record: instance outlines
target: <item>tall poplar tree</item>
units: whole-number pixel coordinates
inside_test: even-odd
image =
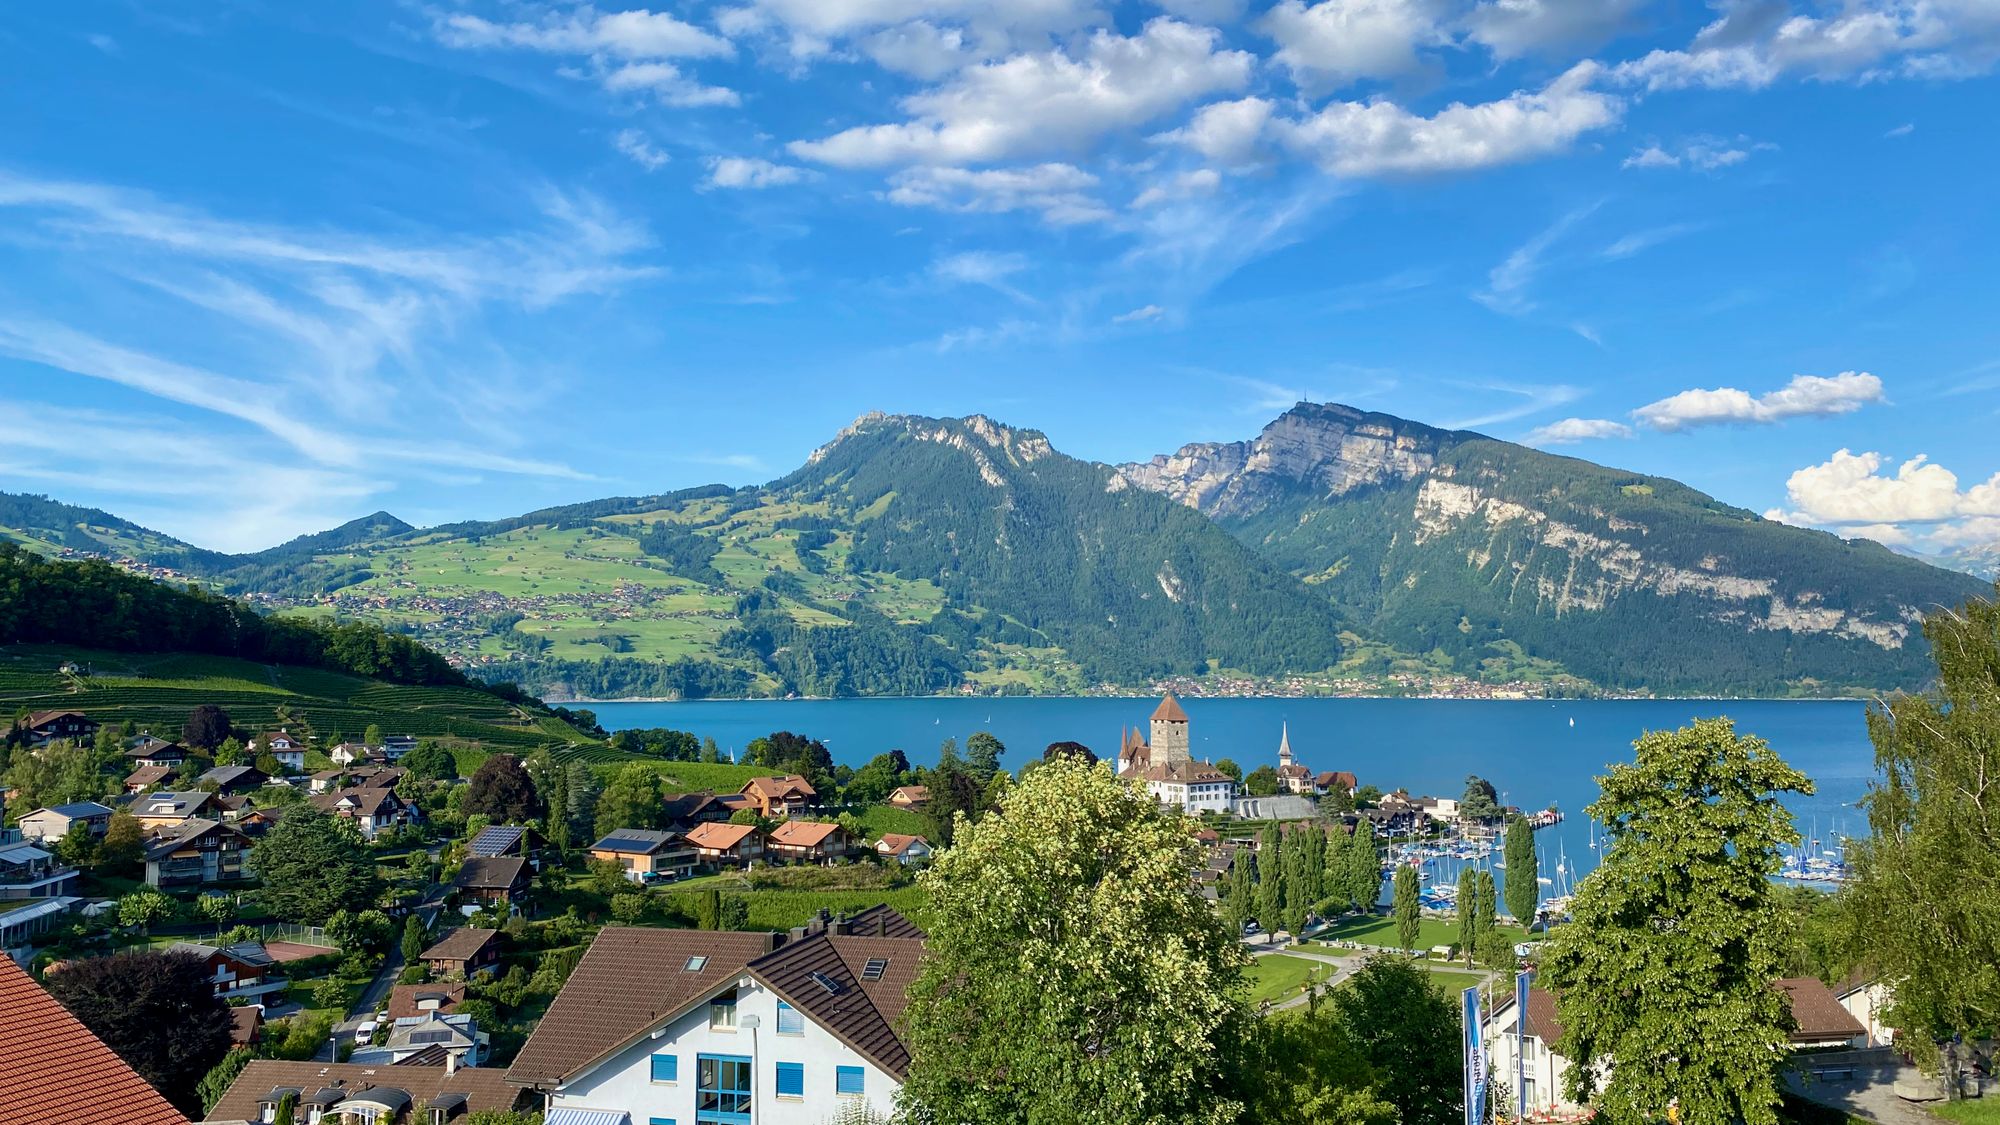
[[[1393,883],[1393,910],[1400,947],[1406,952],[1415,950],[1419,939],[1421,918],[1420,909],[1420,876],[1417,868],[1404,864],[1398,864]]]
[[[1479,934],[1478,918],[1478,893],[1477,871],[1469,866],[1461,870],[1457,886],[1456,909],[1459,933],[1459,947],[1468,964],[1472,961]]]
[[[1504,884],[1505,902],[1508,913],[1521,925],[1526,926],[1535,922],[1539,897],[1539,880],[1538,859],[1534,844],[1532,828],[1524,816],[1516,814],[1507,825],[1503,851],[1506,867]]]
[[[1677,731],[1652,732],[1635,742],[1636,762],[1612,766],[1589,813],[1605,825],[1609,846],[1598,869],[1576,890],[1571,923],[1556,929],[1544,945],[1543,976],[1557,1001],[1564,1034],[1554,1048],[1567,1059],[1609,1064],[1571,1066],[1565,1085],[1572,1100],[1594,1100],[1610,1120],[1662,1118],[1673,1104],[1684,1125],[1776,1125],[1790,1020],[1785,999],[1775,987],[1791,938],[1771,877],[1780,870],[1783,849],[1799,841],[1791,815],[1779,801],[1783,794],[1811,794],[1813,784],[1758,738],[1738,734],[1729,719],[1708,719]]]
[[[1881,775],[1865,799],[1873,837],[1849,847],[1857,878],[1851,890],[1865,960],[1895,985],[1884,1021],[1899,1029],[1923,1062],[1942,1066],[1957,1097],[1958,1053],[1938,1051],[1939,1042],[2000,1026],[2000,604],[1976,601],[1957,612],[1935,613],[1923,622],[1939,672],[1936,688],[1924,694],[1897,696],[1870,710],[1867,721]]]
[[[1261,835],[1258,850],[1258,919],[1266,931],[1275,932],[1283,926],[1284,904],[1284,878],[1282,856],[1282,836],[1276,824],[1266,825]]]
[[[1380,897],[1382,880],[1381,859],[1372,823],[1364,817],[1357,824],[1348,854],[1344,874],[1348,894],[1353,900],[1356,908],[1364,913],[1373,912]]]

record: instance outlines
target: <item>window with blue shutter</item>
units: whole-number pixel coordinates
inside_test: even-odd
[[[677,1082],[677,1055],[665,1053],[651,1055],[651,1081],[656,1082],[670,1083]]]
[[[865,1092],[863,1067],[854,1066],[838,1066],[836,1070],[836,1094],[843,1096],[862,1096]]]
[[[781,1035],[804,1035],[804,1023],[802,1013],[787,1003],[779,1000],[777,1008],[777,1033]]]
[[[776,1066],[776,1094],[781,1097],[803,1097],[804,1091],[803,1064],[788,1062],[778,1062]]]

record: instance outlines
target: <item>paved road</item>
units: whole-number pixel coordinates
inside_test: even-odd
[[[1893,1088],[1898,1077],[1912,1077],[1915,1068],[1905,1065],[1888,1047],[1854,1051],[1819,1053],[1797,1059],[1786,1077],[1788,1087],[1805,1098],[1886,1125],[1938,1125],[1940,1119],[1923,1108],[1896,1095]],[[1822,1079],[1812,1076],[1813,1071],[1848,1068],[1855,1070],[1853,1079]]]
[[[399,937],[391,945],[380,970],[364,989],[350,1010],[347,1018],[334,1024],[335,1042],[322,1047],[317,1056],[321,1061],[330,1061],[338,1041],[351,1041],[353,1032],[383,1007],[406,963],[400,945]],[[448,889],[445,885],[433,883],[427,887],[415,912],[434,933],[438,915],[443,910]]]
[[[1330,988],[1354,974],[1376,950],[1364,949],[1357,951],[1332,952],[1330,947],[1288,947],[1271,945],[1258,947],[1252,950],[1252,957],[1284,955],[1334,966],[1335,972],[1324,980],[1323,986]],[[1435,962],[1422,962],[1425,964],[1480,975],[1480,987],[1488,986],[1496,975],[1490,971],[1453,963],[1447,967]],[[1304,992],[1273,1004],[1272,1010],[1281,1010],[1303,1005],[1308,1000]]]

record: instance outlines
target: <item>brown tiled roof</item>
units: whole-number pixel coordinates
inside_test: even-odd
[[[904,939],[921,941],[928,935],[904,914],[886,904],[880,904],[850,916],[846,919],[844,933],[856,936],[872,936]]]
[[[35,1125],[116,1120],[121,1125],[186,1125],[186,1118],[8,957],[0,956],[0,1092],[0,1125]]]
[[[787,945],[750,963],[749,971],[780,996],[900,1082],[908,1073],[909,1053],[894,1028],[907,1005],[907,989],[916,976],[924,950],[921,942],[894,938],[839,936],[821,933]],[[871,959],[883,962],[879,980],[862,980],[862,971]]]
[[[771,951],[775,934],[673,930],[613,926],[601,931],[517,1056],[506,1076],[521,1085],[548,1085],[560,1082],[620,1049],[695,1002],[705,998],[732,981],[750,960]],[[690,972],[685,967],[693,956],[708,958],[699,970]]]
[[[899,787],[892,791],[890,795],[891,801],[900,796],[906,803],[927,803],[931,796],[928,787],[923,785],[909,785]]]
[[[421,960],[470,960],[497,936],[498,930],[473,927],[464,927],[453,931],[422,954]]]
[[[1792,1042],[1809,1042],[1862,1037],[1867,1030],[1845,1009],[1827,986],[1816,978],[1790,978],[1776,981],[1776,986],[1785,992],[1797,1027],[1790,1035]]]
[[[150,788],[173,775],[174,771],[171,767],[157,764],[153,765],[143,765],[134,770],[125,780],[124,784],[129,787]]]
[[[30,713],[22,725],[23,729],[34,729],[54,722],[60,719],[73,716],[77,718],[87,720],[87,716],[83,712],[68,710],[55,710]]]
[[[448,1014],[465,999],[466,985],[462,983],[397,985],[392,988],[387,1010],[391,1019],[423,1017],[430,1010]],[[444,1002],[436,1009],[425,1009],[419,1006],[418,996],[438,995],[444,997]]]
[[[719,803],[715,793],[708,791],[674,795],[667,797],[662,801],[662,814],[669,821],[688,821],[703,813],[709,805]]]
[[[500,857],[476,857],[465,860],[453,882],[454,886],[463,888],[509,890],[521,879],[528,860],[518,856]]]
[[[804,777],[797,775],[786,775],[779,777],[756,777],[751,779],[740,792],[746,795],[754,791],[768,800],[782,800],[794,794],[809,797],[816,797],[816,790]]]
[[[1315,781],[1318,786],[1330,789],[1337,788],[1351,790],[1358,787],[1358,779],[1354,773],[1346,771],[1324,771],[1317,775]]]
[[[1185,723],[1190,720],[1173,693],[1168,692],[1153,713],[1151,717],[1153,721],[1164,721]]]
[[[413,1108],[441,1095],[454,1093],[465,1095],[469,1111],[508,1110],[514,1107],[523,1092],[507,1081],[507,1075],[498,1069],[460,1068],[448,1075],[444,1066],[398,1066],[267,1060],[252,1060],[207,1115],[210,1121],[256,1121],[261,1119],[259,1101],[278,1088],[298,1089],[304,1098],[327,1087],[349,1095],[369,1087],[391,1088],[407,1093]],[[116,1120],[122,1124],[128,1119],[95,1113],[77,1120]],[[93,1097],[93,1105],[100,1110],[106,1107],[101,1097]]]
[[[708,822],[696,826],[686,834],[686,840],[698,848],[721,851],[730,851],[758,829],[753,825],[741,825],[722,822]]]
[[[884,833],[878,843],[877,850],[892,856],[900,856],[915,843],[928,843],[922,835],[910,835],[894,833]]]
[[[443,1067],[451,1053],[443,1044],[431,1044],[406,1057],[392,1061],[389,1065],[393,1067],[415,1066],[432,1067]]]
[[[1167,782],[1182,784],[1211,784],[1234,780],[1230,776],[1216,769],[1208,763],[1189,761],[1149,765],[1131,775],[1148,781]]]
[[[838,823],[792,820],[777,826],[771,833],[770,843],[777,846],[796,847],[812,847],[822,844],[835,833],[843,831]]]
[[[354,801],[353,816],[374,816],[381,806],[396,797],[390,788],[378,788],[367,785],[358,785],[348,788],[329,792],[308,798],[314,806],[330,813],[335,812],[343,800]]]
[[[1563,1034],[1563,1027],[1559,1021],[1556,1001],[1551,993],[1543,989],[1531,988],[1528,995],[1526,1034],[1540,1038],[1545,1046],[1551,1047]]]
[[[255,1042],[258,1037],[262,1024],[263,1009],[255,1005],[245,1005],[229,1009],[232,1019],[231,1041],[234,1046],[247,1046]]]

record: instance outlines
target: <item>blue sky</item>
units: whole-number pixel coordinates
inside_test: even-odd
[[[0,41],[0,365],[0,485],[101,506],[208,546],[252,550],[383,507],[417,523],[509,514],[550,503],[779,476],[864,410],[971,414],[1043,429],[1063,451],[1111,462],[1251,434],[1296,398],[1341,401],[1675,477],[1757,511],[1927,550],[2000,539],[2000,233],[1996,0],[1720,0],[1710,5],[1629,0],[723,0],[631,8],[540,3],[102,3],[16,6]]]

